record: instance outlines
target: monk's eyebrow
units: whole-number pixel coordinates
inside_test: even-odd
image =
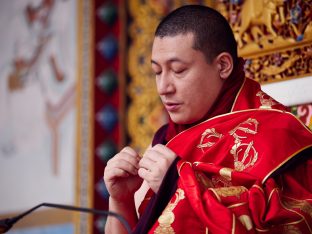
[[[168,60],[165,62],[168,63],[178,62],[186,64],[186,62],[178,58],[172,58]],[[159,65],[155,60],[151,59],[151,64]]]
[[[151,64],[159,65],[156,61],[152,60],[151,59]]]

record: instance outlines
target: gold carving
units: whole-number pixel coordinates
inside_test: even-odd
[[[255,119],[249,118],[249,119],[240,124],[228,133],[233,136],[235,140],[235,142],[230,151],[230,152],[234,157],[234,166],[235,170],[240,171],[242,171],[249,167],[254,165],[258,158],[258,153],[254,147],[253,145],[253,141],[247,142],[248,143],[243,143],[243,139],[247,139],[247,134],[251,134],[254,135],[257,133],[258,129],[258,121]]]
[[[216,131],[214,128],[209,128],[211,129],[207,129],[202,133],[200,143],[197,147],[198,148],[202,150],[204,153],[204,148],[208,148],[215,144],[217,141],[223,137],[223,135],[217,132]]]
[[[174,221],[175,217],[173,211],[172,213],[173,210],[177,205],[179,201],[185,198],[184,192],[182,189],[178,188],[175,194],[174,201],[171,201],[167,206],[160,217],[158,219],[159,226],[156,229],[154,233],[157,234],[171,234],[175,233],[171,225]]]
[[[280,81],[289,79],[297,77],[302,77],[312,73],[312,42],[309,44],[305,45],[299,48],[293,49],[293,48],[261,56],[251,58],[246,60],[245,69],[246,76],[255,80],[261,83],[266,83],[276,81]]]
[[[282,0],[242,0],[240,1],[218,1],[215,7],[227,18],[233,30],[236,39],[238,43],[238,49],[239,55],[247,59],[246,68],[246,73],[249,78],[253,78],[261,83],[265,83],[290,79],[311,75],[312,71],[311,65],[312,23],[311,19],[312,11],[312,0],[301,1],[291,0],[286,1]]]
[[[241,48],[243,47],[243,40],[242,42],[243,35],[247,33],[247,29],[250,29],[250,35],[254,38],[255,42],[259,44],[261,38],[265,36],[265,28],[267,32],[267,36],[272,38],[276,38],[277,34],[273,28],[273,22],[272,18],[276,16],[280,18],[280,23],[283,24],[285,20],[284,11],[283,6],[284,0],[268,0],[264,1],[254,0],[246,0],[242,6],[241,13],[243,17],[241,17],[241,23],[237,33],[236,34],[236,38],[238,42],[238,47]],[[279,11],[276,11],[278,7]]]

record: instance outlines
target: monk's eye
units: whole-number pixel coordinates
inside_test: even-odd
[[[182,73],[187,69],[176,69],[178,70],[174,70],[172,71],[176,74],[180,74]]]

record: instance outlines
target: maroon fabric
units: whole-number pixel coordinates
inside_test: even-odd
[[[240,57],[235,67],[234,65],[234,70],[230,76],[225,82],[216,100],[205,116],[200,120],[192,124],[180,125],[182,124],[175,124],[169,116],[169,124],[166,135],[166,140],[168,141],[181,132],[196,124],[201,122],[212,117],[222,114],[230,112],[233,103],[239,90],[243,83],[245,75],[244,70],[244,65],[245,61]]]
[[[161,128],[160,127],[154,135],[152,142],[152,146],[155,146],[157,144],[164,144],[164,146],[167,142],[166,137],[168,126],[168,124],[163,125]]]

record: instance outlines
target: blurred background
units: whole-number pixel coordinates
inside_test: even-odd
[[[72,205],[106,210],[109,196],[102,178],[106,162],[125,145],[130,145],[142,153],[149,144],[155,131],[168,120],[156,92],[154,79],[150,66],[150,56],[154,31],[160,19],[173,9],[186,4],[201,4],[210,6],[218,10],[228,19],[238,43],[239,55],[246,59],[245,70],[247,76],[260,82],[266,92],[285,105],[312,130],[312,0],[208,0],[204,1],[176,0],[0,0],[0,7],[0,167],[0,218],[7,218],[21,213],[43,202]],[[19,234],[62,233],[102,233],[106,218],[102,216],[42,207],[19,221],[9,233]]]

